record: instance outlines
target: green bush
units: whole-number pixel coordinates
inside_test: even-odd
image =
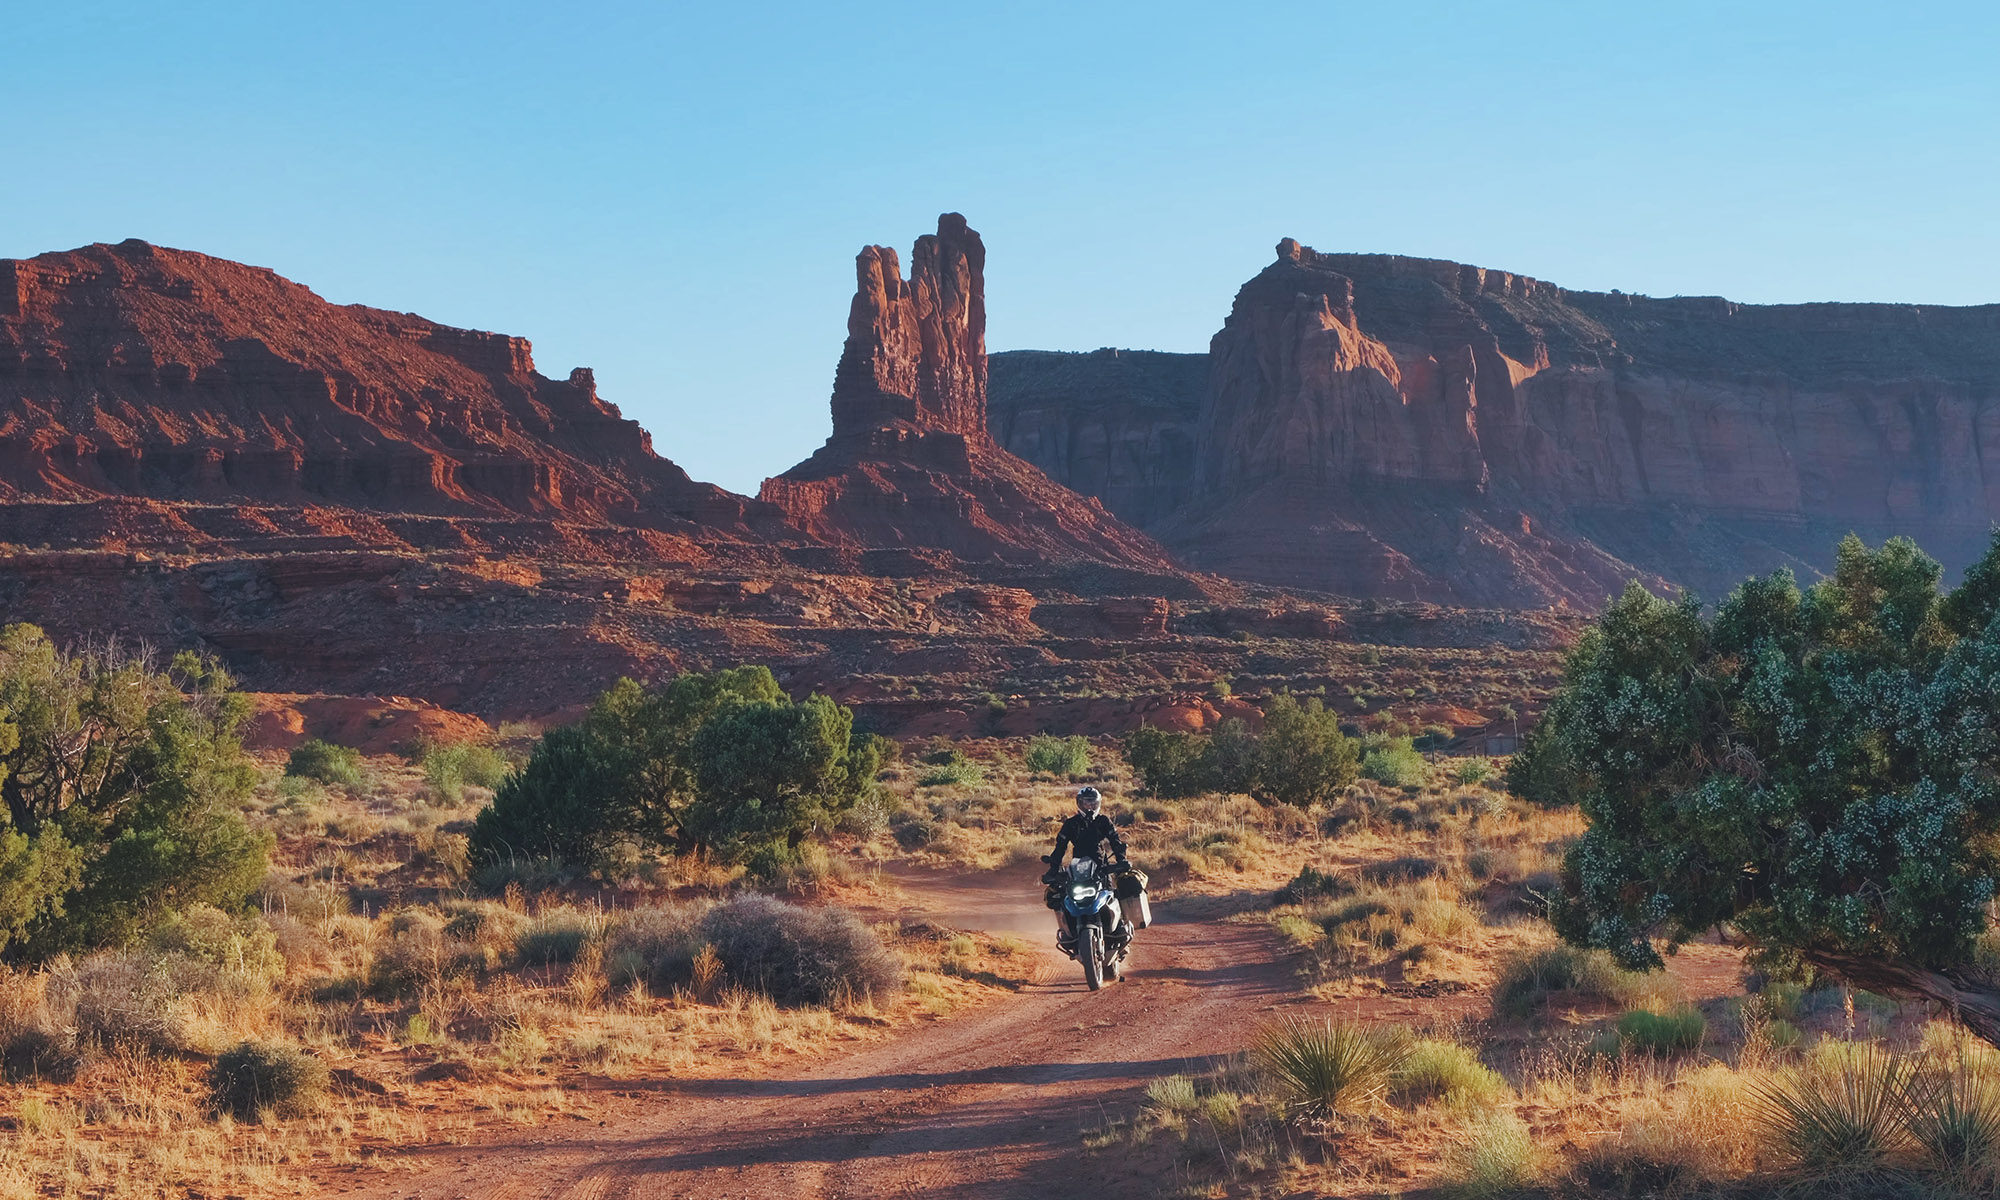
[[[1092,765],[1090,741],[1081,736],[1061,738],[1045,735],[1039,735],[1031,739],[1024,754],[1025,765],[1033,772],[1058,776],[1074,780],[1088,775]]]
[[[488,789],[498,788],[510,769],[505,757],[492,747],[467,743],[430,746],[424,753],[422,767],[427,785],[439,796],[450,802],[456,802],[467,785]]]
[[[1471,1049],[1448,1041],[1422,1039],[1412,1044],[1408,1055],[1393,1077],[1390,1095],[1397,1101],[1411,1104],[1439,1100],[1456,1107],[1485,1106],[1496,1103],[1506,1094],[1507,1085],[1500,1075],[1482,1063]]]
[[[359,750],[318,739],[312,739],[298,745],[290,753],[285,770],[285,775],[309,779],[328,786],[359,787],[365,782]]]
[[[250,706],[219,666],[192,653],[177,654],[166,672],[115,651],[62,652],[32,625],[0,628],[0,845],[0,949],[13,961],[45,959],[59,953],[129,943],[159,913],[199,902],[239,909],[263,880],[271,838],[248,829],[240,812],[258,777],[236,736]]]
[[[853,712],[820,695],[793,703],[765,667],[743,667],[707,674],[687,673],[652,691],[626,678],[602,694],[581,723],[552,730],[541,739],[526,765],[502,779],[491,804],[478,815],[467,852],[480,869],[511,860],[547,859],[589,868],[612,860],[617,848],[711,850],[726,861],[739,861],[774,841],[796,848],[814,829],[829,827],[874,789],[884,739],[852,729]]]
[[[1288,693],[1280,693],[1265,706],[1265,727],[1257,742],[1255,783],[1247,789],[1258,800],[1305,807],[1329,801],[1356,778],[1357,746],[1341,730],[1337,713],[1325,709],[1317,697],[1300,702]]]
[[[984,782],[986,775],[984,767],[953,749],[951,758],[944,762],[934,763],[918,776],[917,783],[923,787],[936,787],[958,785],[972,786]]]
[[[1619,1038],[1626,1048],[1642,1053],[1663,1056],[1695,1052],[1707,1037],[1707,1022],[1700,1010],[1691,1006],[1681,1006],[1665,1011],[1635,1010],[1624,1013],[1615,1024]]]
[[[1455,781],[1462,786],[1475,786],[1486,780],[1492,774],[1492,766],[1489,760],[1475,757],[1461,760],[1453,769],[1452,774]]]
[[[1208,778],[1204,757],[1208,740],[1193,734],[1165,731],[1142,725],[1124,738],[1123,751],[1127,761],[1148,793],[1156,797],[1171,799],[1198,796],[1207,788]]]
[[[883,945],[877,935],[851,912],[831,907],[800,908],[762,895],[747,895],[726,901],[706,911],[698,925],[700,939],[713,946],[728,979],[789,1005],[824,1005],[887,997],[901,989],[904,969],[898,955]]]
[[[1296,1017],[1266,1028],[1255,1043],[1254,1058],[1261,1070],[1279,1087],[1288,1105],[1309,1116],[1329,1117],[1342,1112],[1356,1112],[1383,1095],[1410,1053],[1407,1036],[1395,1030],[1327,1019],[1317,1020]]]
[[[242,1120],[258,1121],[265,1112],[285,1119],[311,1115],[324,1107],[330,1075],[325,1064],[294,1045],[245,1041],[219,1055],[209,1074],[211,1101],[215,1108]]]
[[[1361,760],[1360,773],[1364,777],[1388,786],[1401,787],[1422,786],[1429,778],[1429,765],[1408,737],[1378,739]]]

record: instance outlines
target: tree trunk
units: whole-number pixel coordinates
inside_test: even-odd
[[[1802,956],[1815,967],[1857,988],[1897,998],[1925,1000],[1938,1005],[1967,1030],[1995,1047],[2000,1047],[2000,983],[1954,970],[1935,969],[1830,951],[1808,950]]]

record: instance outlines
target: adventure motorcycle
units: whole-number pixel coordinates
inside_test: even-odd
[[[1047,903],[1059,914],[1058,947],[1065,955],[1081,964],[1088,989],[1099,990],[1106,980],[1119,981],[1135,928],[1146,928],[1150,923],[1150,903],[1145,891],[1146,878],[1135,869],[1114,870],[1092,858],[1075,858],[1048,887]],[[1121,900],[1132,907],[1132,919],[1127,919]]]

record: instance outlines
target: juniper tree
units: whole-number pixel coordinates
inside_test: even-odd
[[[1852,535],[1840,544],[1833,575],[1803,590],[1786,570],[1745,582],[1709,615],[1693,597],[1663,600],[1634,585],[1615,601],[1571,653],[1561,687],[1508,771],[1512,790],[1542,804],[1577,803],[1590,827],[1567,854],[1550,918],[1566,941],[1611,950],[1627,967],[1658,967],[1659,953],[1725,921],[1739,929],[1764,963],[1808,967],[1869,991],[1938,1003],[1987,1041],[2000,1045],[2000,985],[1991,960],[2000,839],[2000,538],[1954,592],[1940,593],[1941,567],[1905,538],[1871,551]]]

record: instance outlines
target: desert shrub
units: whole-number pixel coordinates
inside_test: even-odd
[[[184,910],[165,914],[147,933],[146,943],[156,956],[176,955],[212,968],[217,975],[246,988],[262,987],[283,975],[285,960],[279,952],[277,933],[263,917],[255,915],[234,917],[206,904],[194,904]]]
[[[1905,1094],[1914,1077],[1910,1064],[1872,1045],[1830,1045],[1804,1067],[1788,1071],[1756,1089],[1758,1120],[1776,1150],[1792,1167],[1814,1174],[1872,1171],[1887,1166],[1909,1140],[1905,1124]]]
[[[1475,786],[1486,780],[1492,774],[1492,766],[1489,760],[1475,757],[1463,759],[1453,767],[1451,774],[1454,781],[1462,786]]]
[[[108,951],[93,954],[73,964],[59,960],[50,970],[49,991],[54,1010],[67,1013],[78,1043],[83,1047],[172,1057],[197,1048],[191,1042],[186,998],[165,963],[140,952]]]
[[[1401,1103],[1419,1103],[1438,1099],[1455,1107],[1492,1105],[1506,1094],[1507,1085],[1499,1074],[1483,1064],[1470,1048],[1449,1041],[1427,1038],[1413,1042],[1406,1058],[1394,1074],[1391,1087],[1391,1097]]]
[[[129,942],[143,924],[163,910],[203,901],[230,909],[241,905],[263,879],[270,837],[250,832],[239,811],[258,777],[235,735],[250,708],[227,674],[211,661],[184,651],[162,672],[146,659],[109,651],[62,652],[32,625],[0,628],[0,775],[7,797],[0,809],[0,949],[17,961]]]
[[[1148,1085],[1145,1092],[1145,1106],[1159,1113],[1185,1116],[1199,1108],[1201,1101],[1193,1079],[1183,1073],[1154,1079]]]
[[[1356,778],[1357,747],[1341,730],[1338,715],[1325,709],[1318,697],[1301,701],[1283,692],[1266,704],[1264,729],[1257,742],[1256,760],[1257,778],[1247,790],[1258,799],[1305,807],[1329,801]]]
[[[1693,1006],[1683,1005],[1663,1011],[1640,1009],[1624,1013],[1615,1024],[1622,1045],[1637,1052],[1662,1056],[1695,1052],[1700,1048],[1707,1034],[1707,1022],[1701,1011]]]
[[[1962,1060],[1942,1070],[1925,1071],[1913,1076],[1905,1092],[1905,1118],[1908,1131],[1930,1165],[1966,1182],[1980,1181],[1990,1186],[2000,1183],[2000,1076],[1972,1069]]]
[[[1310,900],[1341,896],[1353,891],[1353,886],[1335,874],[1307,864],[1301,868],[1300,872],[1274,895],[1274,903],[1280,905],[1305,903]]]
[[[422,760],[422,767],[427,786],[440,797],[451,802],[457,802],[467,785],[489,789],[497,788],[505,778],[510,768],[504,756],[492,747],[470,743],[459,743],[427,747]]]
[[[827,827],[872,790],[884,739],[854,730],[852,711],[819,695],[793,703],[765,667],[741,667],[708,674],[689,672],[651,691],[626,678],[601,695],[581,722],[549,731],[524,766],[501,781],[492,803],[479,813],[468,849],[477,868],[509,860],[549,859],[577,866],[595,866],[615,844],[627,843],[642,848],[709,849],[737,862],[761,845],[778,840],[796,847],[813,829]]]
[[[0,1080],[15,1083],[42,1080],[65,1083],[75,1077],[86,1058],[71,1024],[50,1005],[47,990],[49,980],[45,974],[13,971],[0,967]]]
[[[828,880],[843,875],[842,869],[823,846],[811,843],[794,846],[779,842],[762,844],[744,860],[745,879],[762,887],[777,891],[794,892],[812,890]]]
[[[1421,786],[1428,779],[1429,767],[1422,754],[1415,749],[1409,737],[1379,739],[1368,749],[1361,761],[1360,774],[1364,777],[1391,787]]]
[[[1208,741],[1198,735],[1161,730],[1143,725],[1127,735],[1123,743],[1123,754],[1147,792],[1156,797],[1171,799],[1195,796],[1207,789],[1208,777],[1204,757]]]
[[[1257,1038],[1253,1055],[1258,1066],[1278,1087],[1288,1104],[1305,1114],[1328,1117],[1337,1113],[1358,1111],[1383,1095],[1410,1052],[1408,1038],[1402,1031],[1328,1019],[1293,1018],[1266,1028]]]
[[[1494,1008],[1503,1014],[1520,1017],[1532,1014],[1554,993],[1562,992],[1625,1004],[1660,993],[1666,985],[1641,973],[1620,969],[1608,953],[1558,946],[1513,955],[1503,962],[1494,990]]]
[[[88,1058],[72,1034],[38,1025],[30,1025],[8,1031],[0,1031],[0,1078],[9,1083],[29,1083],[39,1081],[62,1083],[74,1081]]]
[[[1092,763],[1090,742],[1081,735],[1061,738],[1045,735],[1039,735],[1031,739],[1024,754],[1024,762],[1030,771],[1073,779],[1081,778],[1089,773]]]
[[[918,775],[917,784],[923,787],[937,787],[957,785],[971,786],[984,782],[987,775],[983,766],[954,750],[951,757],[944,761],[930,764]]]
[[[484,970],[493,970],[516,960],[518,941],[533,921],[529,916],[492,901],[456,900],[446,902],[442,911],[443,923],[439,933],[459,946],[469,959],[476,956]]]
[[[623,911],[613,917],[606,928],[604,963],[608,978],[615,987],[643,983],[654,992],[664,994],[672,988],[691,981],[691,966],[703,943],[698,928],[702,909],[691,906],[646,906]]]
[[[1402,856],[1392,859],[1368,863],[1359,868],[1358,874],[1366,882],[1379,885],[1422,881],[1438,876],[1441,872],[1441,865],[1434,859],[1416,856]]]
[[[1504,1111],[1482,1113],[1464,1129],[1447,1154],[1444,1192],[1448,1195],[1471,1198],[1497,1197],[1518,1194],[1533,1181],[1537,1166],[1537,1157],[1529,1125],[1518,1115]]]
[[[903,967],[897,956],[853,913],[832,907],[801,908],[764,896],[753,895],[734,898],[707,910],[698,926],[702,939],[713,946],[728,977],[787,1005],[820,1005],[888,996],[902,987]]]
[[[515,939],[515,956],[524,966],[566,965],[575,962],[602,933],[605,921],[600,915],[567,908],[547,909],[531,920]]]
[[[382,922],[373,946],[367,974],[369,987],[378,993],[391,996],[409,995],[444,982],[472,978],[487,966],[485,956],[478,947],[445,933],[446,920],[431,909],[407,908],[395,912]]]
[[[324,1062],[291,1044],[244,1041],[220,1054],[210,1070],[210,1099],[215,1108],[242,1120],[257,1120],[266,1112],[285,1118],[308,1116],[320,1110],[325,1104],[330,1075]]]
[[[840,831],[866,839],[871,838],[890,828],[901,811],[901,803],[896,793],[880,787],[871,789],[840,817],[836,826]]]
[[[310,739],[291,750],[285,769],[285,775],[307,779],[329,786],[360,787],[365,779],[359,750],[318,739]]]

